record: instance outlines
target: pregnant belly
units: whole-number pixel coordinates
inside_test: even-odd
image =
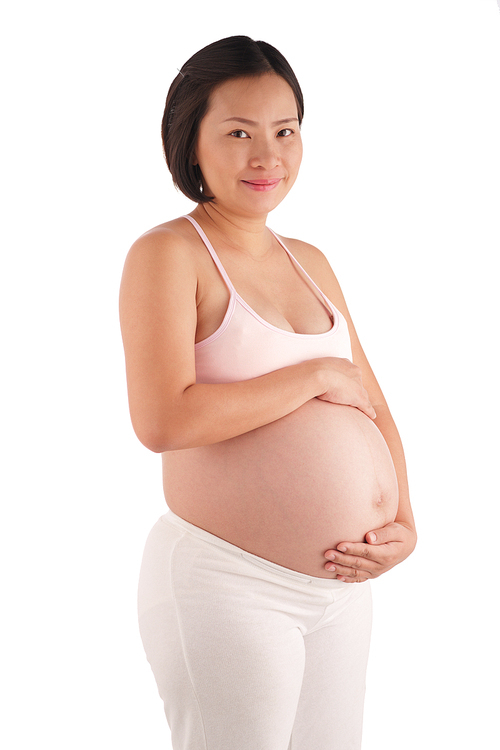
[[[335,575],[324,569],[324,552],[342,541],[362,541],[367,532],[394,520],[398,503],[398,485],[392,459],[384,439],[372,420],[357,409],[313,399],[288,416],[239,437],[209,446],[164,454],[164,483],[167,503],[174,512],[188,521],[252,553],[292,569],[311,575],[330,578]]]

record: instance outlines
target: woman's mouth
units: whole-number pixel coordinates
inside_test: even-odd
[[[280,183],[282,178],[274,178],[276,179],[260,180],[243,180],[242,182],[246,185],[251,189],[260,192],[268,192],[272,190]]]

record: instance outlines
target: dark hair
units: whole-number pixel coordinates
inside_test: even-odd
[[[168,92],[162,123],[162,138],[165,157],[175,185],[189,198],[198,203],[209,202],[214,199],[204,193],[200,167],[192,164],[198,135],[199,126],[208,109],[209,98],[215,87],[231,79],[250,76],[255,77],[268,73],[275,73],[283,78],[291,87],[297,102],[299,125],[302,121],[304,110],[303,96],[297,78],[284,56],[272,46],[262,41],[255,41],[245,36],[233,36],[212,43],[196,53],[185,63],[172,83]]]

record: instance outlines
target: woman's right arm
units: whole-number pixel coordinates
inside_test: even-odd
[[[194,257],[188,241],[164,228],[147,233],[134,244],[126,259],[120,291],[120,317],[125,353],[130,411],[133,427],[140,441],[153,452],[190,448],[219,442],[255,429],[287,415],[315,397],[360,408],[373,418],[374,412],[361,381],[361,371],[347,360],[335,358],[316,359],[283,368],[251,380],[224,384],[196,384],[194,348],[197,320],[197,271]]]

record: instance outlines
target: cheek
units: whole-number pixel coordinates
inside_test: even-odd
[[[201,148],[197,151],[198,165],[202,175],[202,181],[205,191],[216,197],[222,195],[235,171],[231,154],[226,150],[218,148],[212,144],[208,149]]]
[[[204,139],[201,135],[198,140],[195,152],[198,163],[207,173],[223,169],[225,162],[225,160],[219,144],[215,143],[210,139]]]
[[[303,145],[301,140],[300,140],[297,145],[297,163],[299,167],[300,165],[302,160],[303,152]]]
[[[289,150],[285,157],[286,159],[287,157],[290,164],[294,169],[298,170],[302,161],[303,151],[302,141],[299,140],[290,145]]]
[[[293,150],[295,151],[290,155],[290,163],[293,171],[296,175],[300,168],[301,163],[302,159],[302,147],[300,146]]]

